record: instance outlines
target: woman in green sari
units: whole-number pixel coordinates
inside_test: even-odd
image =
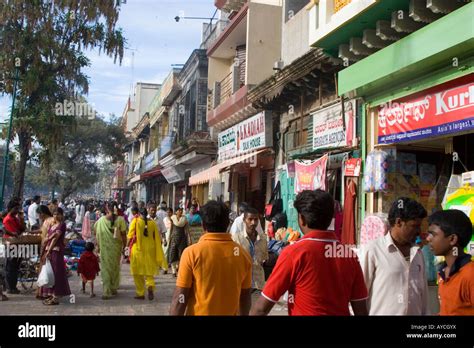
[[[111,205],[106,207],[106,215],[100,218],[95,224],[96,236],[100,258],[101,275],[103,286],[103,299],[109,299],[116,294],[119,286],[120,280],[121,255],[126,245],[126,236],[127,228],[124,218],[118,215],[118,204],[114,201]]]

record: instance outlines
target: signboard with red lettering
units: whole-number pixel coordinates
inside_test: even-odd
[[[350,158],[345,162],[344,169],[344,176],[357,177],[360,175],[361,165],[361,159],[359,158]]]
[[[341,103],[338,103],[323,109],[317,111],[312,114],[313,118],[313,150],[338,148],[345,147],[350,147],[354,145],[355,137],[355,126],[356,100],[345,102],[344,107],[345,118],[343,121],[342,112],[342,107]]]
[[[461,132],[474,129],[474,82],[473,82],[449,89],[443,89],[442,86],[431,90],[434,92],[417,97],[407,97],[394,102],[385,103],[378,108],[378,142],[384,144],[415,140]]]
[[[295,161],[295,193],[298,193],[304,190],[314,190],[318,189],[325,190],[326,188],[326,171],[328,159],[329,155],[325,155],[317,160],[311,163],[300,161]]]

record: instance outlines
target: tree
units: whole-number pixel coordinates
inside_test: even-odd
[[[91,120],[84,118],[78,120],[76,129],[71,129],[63,135],[64,145],[58,147],[52,155],[47,149],[39,154],[40,159],[46,156],[50,158],[50,166],[44,167],[41,173],[41,182],[49,185],[58,189],[61,195],[61,199],[65,199],[74,193],[91,188],[99,179],[102,169],[106,163],[114,163],[123,160],[122,147],[126,144],[126,139],[121,128],[115,124],[107,123],[103,120],[99,118]]]
[[[121,29],[116,28],[121,4],[120,0],[100,0],[92,3],[88,0],[3,0],[0,4],[0,68],[0,93],[13,94],[13,73],[15,69],[15,59],[19,58],[21,62],[19,89],[15,110],[15,119],[13,137],[17,136],[19,145],[19,160],[15,175],[13,195],[23,197],[24,177],[32,143],[36,141],[51,155],[62,142],[66,127],[75,127],[76,118],[55,115],[55,103],[78,102],[80,96],[88,94],[89,80],[83,71],[84,67],[90,66],[90,61],[82,51],[96,49],[115,59],[114,63],[122,61],[125,42]],[[42,164],[48,166],[52,157],[44,156]]]

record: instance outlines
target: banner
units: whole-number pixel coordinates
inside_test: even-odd
[[[355,122],[356,100],[352,100],[344,103],[345,120],[343,120],[341,103],[338,103],[326,108],[319,110],[312,114],[313,118],[313,150],[345,147],[349,147],[353,146],[355,128],[354,126]]]
[[[419,97],[407,97],[394,102],[385,103],[378,108],[378,142],[387,144],[405,141],[409,141],[460,132],[468,130],[474,129],[474,82],[472,82],[461,86],[449,89],[443,89],[442,85],[432,90],[431,94],[426,94]]]
[[[295,161],[295,193],[298,193],[304,190],[315,190],[317,189],[326,190],[326,170],[328,158],[328,155],[324,155],[324,156],[317,160],[313,162],[308,164],[304,162],[300,161]]]

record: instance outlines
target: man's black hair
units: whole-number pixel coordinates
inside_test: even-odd
[[[429,225],[433,224],[438,226],[444,233],[446,237],[454,234],[458,236],[458,246],[461,248],[465,248],[468,244],[472,237],[473,231],[473,226],[471,221],[467,215],[463,212],[459,210],[446,210],[442,211],[438,211],[432,214],[429,218]]]
[[[319,189],[314,191],[308,190],[304,190],[297,195],[293,205],[299,214],[303,216],[308,227],[312,229],[325,230],[329,227],[334,215],[334,200],[330,194]]]
[[[397,218],[399,218],[405,222],[412,220],[418,219],[423,219],[427,217],[427,212],[423,206],[418,202],[412,199],[405,197],[400,197],[393,202],[388,215],[388,219],[390,226],[394,226]]]
[[[245,212],[249,207],[248,203],[244,202],[241,202],[238,207],[238,210],[239,214],[244,213],[245,213]]]
[[[42,214],[46,215],[50,217],[52,216],[52,214],[48,207],[49,206],[44,205],[40,205],[37,209],[36,211],[38,214]]]
[[[17,199],[13,199],[8,203],[7,207],[7,211],[9,212],[16,207],[20,208],[20,204]]]
[[[92,242],[87,242],[85,246],[85,250],[91,252],[94,250],[95,246]]]
[[[248,206],[244,213],[244,218],[245,218],[250,214],[256,215],[258,216],[259,214],[258,210],[253,207],[249,206],[249,208]]]
[[[227,230],[229,223],[229,210],[224,203],[211,200],[201,207],[201,214],[202,224],[205,231],[212,232],[219,232],[223,233],[227,232]]]
[[[35,202],[41,199],[42,198],[38,195],[36,195],[33,197],[33,201]]]
[[[139,213],[139,208],[134,206],[134,207],[131,208],[131,211],[133,215],[135,215]]]

